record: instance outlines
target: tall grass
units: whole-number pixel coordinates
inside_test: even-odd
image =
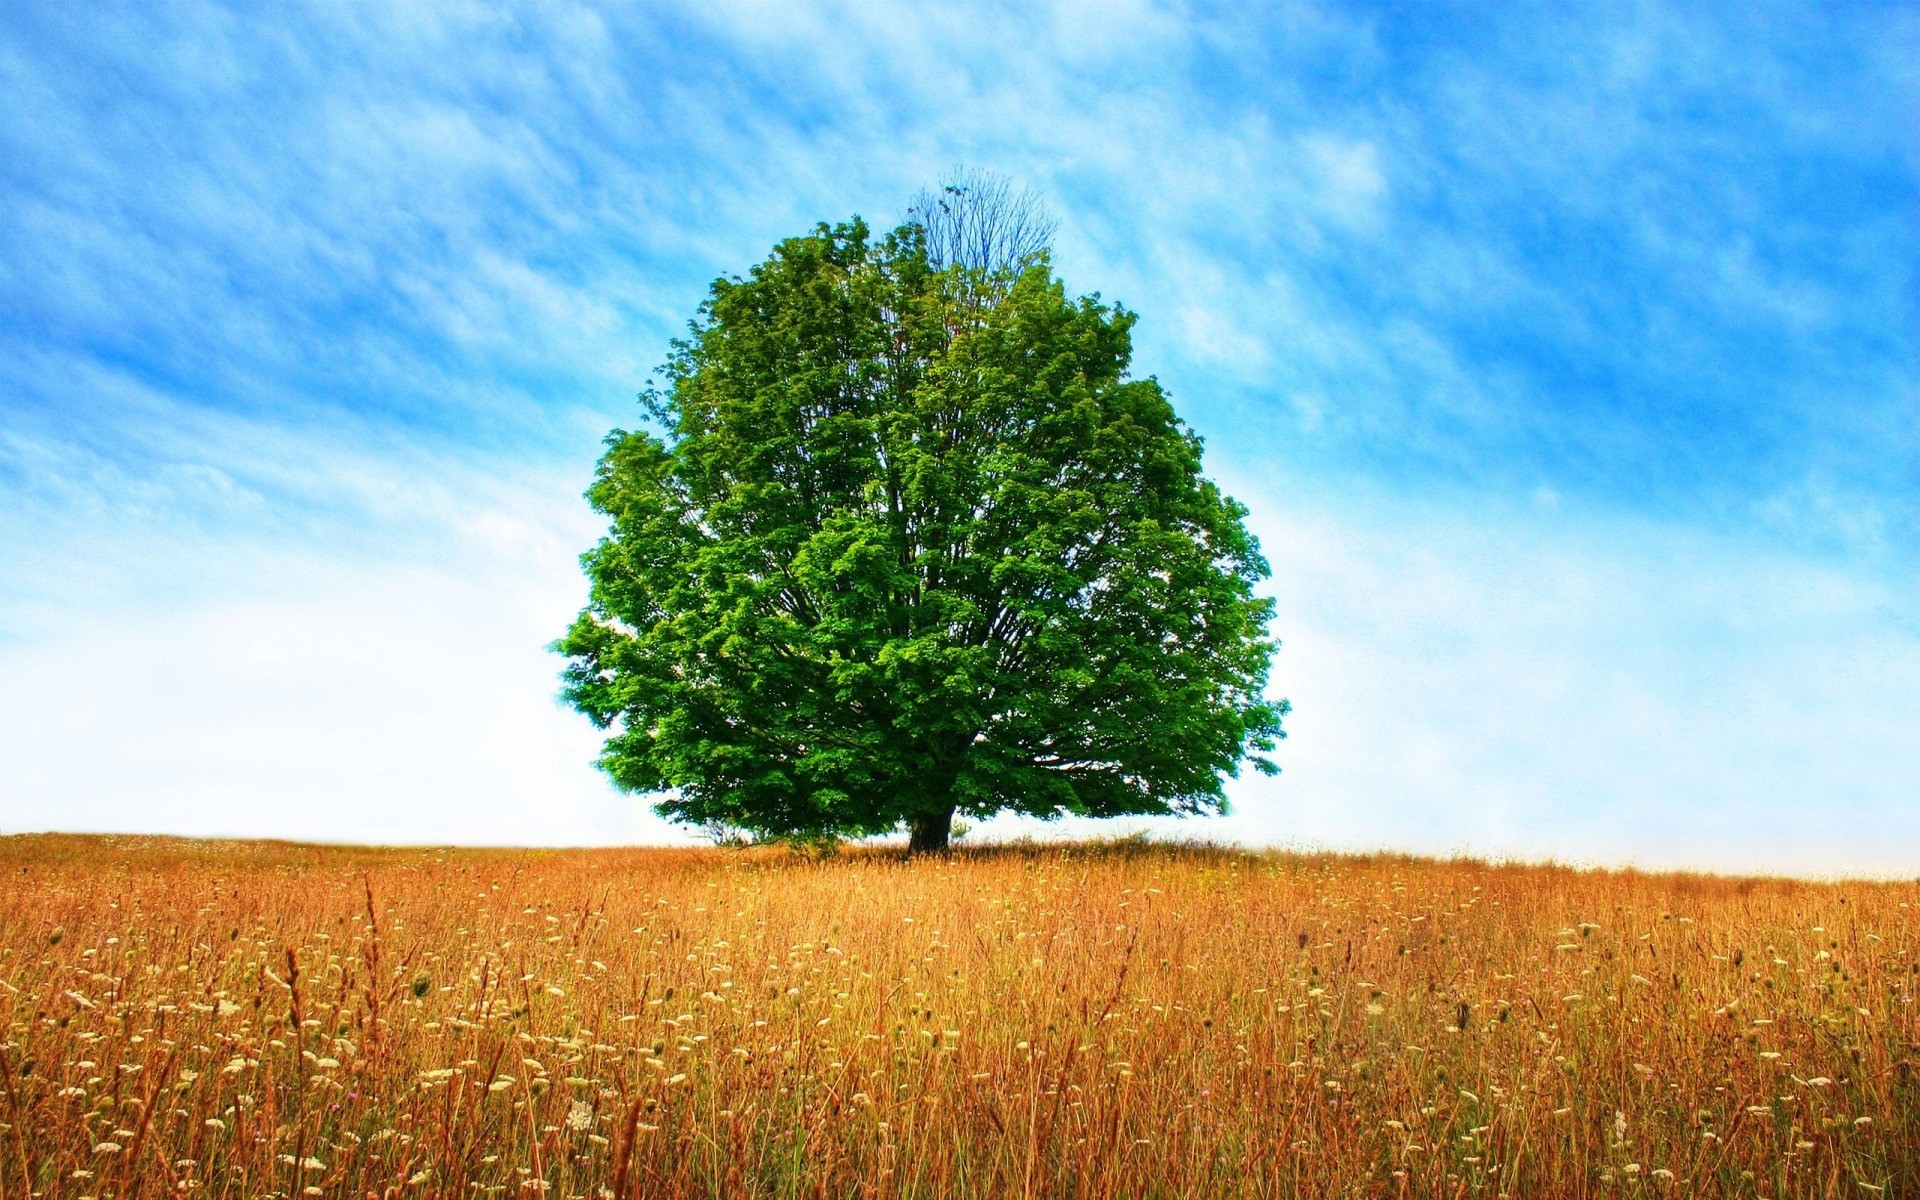
[[[328,849],[280,845],[50,837],[0,840],[0,1197],[1210,1196],[1920,1196],[1919,887],[1662,876],[1449,862],[1103,847],[976,852],[910,863],[877,852],[818,859],[769,851],[510,852]]]

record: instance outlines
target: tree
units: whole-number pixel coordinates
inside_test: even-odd
[[[1064,291],[1042,250],[980,262],[930,255],[926,226],[911,222],[876,240],[859,219],[784,241],[746,276],[720,279],[644,401],[657,431],[613,431],[587,497],[612,527],[584,559],[591,601],[555,649],[570,657],[563,696],[608,733],[599,765],[624,789],[660,794],[663,815],[782,837],[862,836],[909,828],[913,851],[944,849],[954,815],[1188,813],[1223,809],[1222,778],[1248,759],[1265,773],[1287,704],[1266,699],[1271,603],[1252,594],[1268,569],[1241,520],[1247,511],[1201,475],[1201,447],[1154,380],[1128,378],[1133,313]]]

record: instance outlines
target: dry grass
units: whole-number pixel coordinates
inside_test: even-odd
[[[390,851],[48,836],[0,841],[0,1196],[825,1196],[1920,1196],[1920,948],[1916,885],[1818,885],[1378,858],[1266,856],[1124,847],[984,852],[910,864],[880,853],[816,860],[770,852],[554,852]]]

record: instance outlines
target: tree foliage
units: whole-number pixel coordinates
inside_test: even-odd
[[[915,847],[942,847],[955,812],[1111,815],[1219,810],[1223,778],[1248,758],[1265,771],[1287,705],[1265,699],[1271,606],[1252,591],[1268,569],[1242,522],[1246,511],[1201,474],[1201,442],[1180,422],[1156,380],[1128,378],[1133,313],[1067,293],[1042,254],[1008,267],[935,262],[917,223],[876,239],[858,219],[783,242],[744,278],[720,279],[646,401],[658,431],[613,431],[587,497],[612,522],[608,535],[584,556],[591,601],[555,649],[569,656],[564,696],[608,732],[600,765],[623,788],[667,794],[658,809],[676,819],[799,838],[912,830]]]

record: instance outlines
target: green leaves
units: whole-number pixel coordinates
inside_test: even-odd
[[[1044,261],[990,289],[959,267],[933,271],[911,225],[874,244],[859,221],[784,242],[745,278],[718,281],[649,406],[667,436],[614,431],[587,498],[612,521],[609,535],[582,559],[592,583],[590,604],[555,648],[570,657],[564,696],[609,733],[600,764],[622,787],[666,794],[660,812],[790,838],[872,834],[910,823],[943,831],[954,810],[979,815],[1010,809],[1039,815],[1195,812],[1222,808],[1221,778],[1275,745],[1286,703],[1265,700],[1271,606],[1251,589],[1268,571],[1236,505],[1201,475],[1201,449],[1155,381],[1127,379],[1132,313],[1067,294]]]

